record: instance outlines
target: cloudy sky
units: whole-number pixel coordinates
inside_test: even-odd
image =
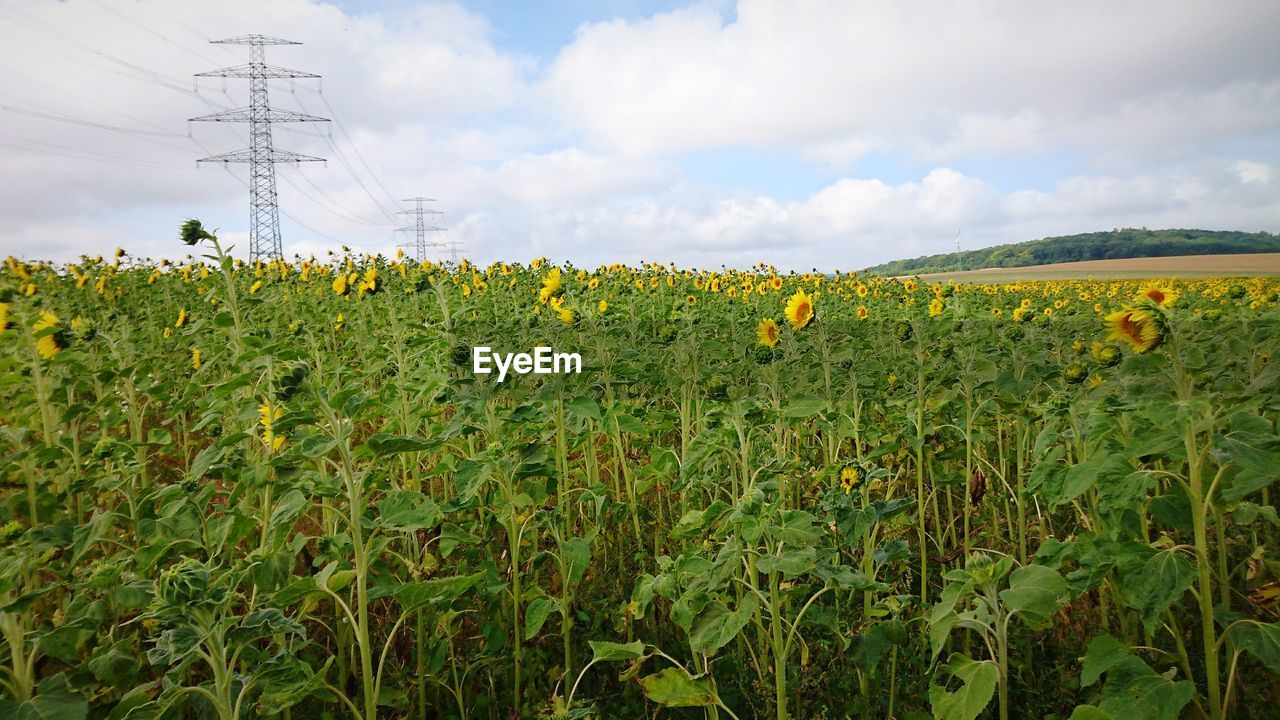
[[[0,0],[0,252],[59,261],[125,246],[133,255],[180,256],[174,229],[185,217],[199,217],[245,251],[248,223],[247,167],[195,167],[196,158],[245,146],[247,127],[185,121],[190,117],[248,103],[246,80],[193,79],[192,74],[247,61],[247,47],[208,44],[213,39],[255,32],[305,43],[267,49],[267,63],[323,74],[322,93],[311,80],[271,84],[272,105],[334,118],[332,125],[277,125],[275,147],[327,158],[328,163],[278,169],[285,253],[318,253],[339,245],[388,254],[409,237],[391,232],[403,197],[435,197],[453,239],[476,261],[547,256],[583,264],[661,259],[687,266],[744,266],[763,260],[788,268],[847,269],[954,248],[957,230],[966,248],[1117,227],[1188,227],[1280,232],[1280,4],[1274,0],[889,2],[751,0],[694,2],[587,0],[432,2],[335,0]]]

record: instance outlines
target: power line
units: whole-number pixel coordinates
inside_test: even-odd
[[[177,170],[191,170],[191,166],[185,165],[156,163],[80,150],[34,140],[7,135],[0,135],[0,137],[9,138],[21,142],[41,145],[51,149],[36,148],[0,141],[0,145],[24,151],[71,158],[154,169]]]
[[[126,128],[77,119],[70,117],[62,117],[52,114],[18,108],[6,105],[0,105],[0,110],[8,112],[31,116],[52,121],[135,135],[140,135],[164,137],[185,137],[178,133],[154,131]]]
[[[329,137],[325,141],[333,151],[339,162],[351,177],[370,199],[391,222],[395,222],[395,212],[388,209],[372,192],[362,179],[353,165],[339,146],[333,142],[333,138]],[[381,184],[370,171],[370,175],[381,188]],[[359,155],[354,144],[350,147]],[[299,101],[300,106],[306,109],[304,105]],[[396,206],[393,199],[392,207]],[[348,142],[350,143],[350,136],[348,135]]]

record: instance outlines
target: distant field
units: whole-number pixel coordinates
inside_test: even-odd
[[[1010,268],[993,268],[959,272],[925,274],[918,277],[925,280],[945,280],[954,279],[959,282],[1006,282],[1022,280],[1045,280],[1086,278],[1107,279],[1154,277],[1181,277],[1192,278],[1238,276],[1280,275],[1280,253],[1257,253],[1251,254],[1198,255],[1088,261]]]

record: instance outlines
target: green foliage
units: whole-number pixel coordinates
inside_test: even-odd
[[[1190,255],[1259,253],[1280,252],[1280,237],[1267,233],[1250,233],[1233,231],[1183,230],[1148,230],[1144,228],[1116,230],[1047,238],[956,253],[948,253],[894,261],[867,268],[868,273],[891,276],[915,275],[987,268],[1006,268],[1081,261]]]

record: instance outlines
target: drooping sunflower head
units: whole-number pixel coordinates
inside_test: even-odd
[[[785,308],[785,316],[789,323],[797,330],[802,329],[810,323],[814,316],[813,302],[809,295],[803,290],[798,290],[788,301]]]
[[[184,222],[180,227],[180,239],[189,246],[193,246],[202,240],[207,239],[216,240],[216,235],[205,230],[202,224],[199,220],[192,218]]]
[[[1145,353],[1158,345],[1162,338],[1162,330],[1158,317],[1150,311],[1142,308],[1126,308],[1107,315],[1104,323],[1109,331],[1108,340],[1120,340],[1131,346],[1136,353]]]
[[[1156,283],[1146,283],[1139,291],[1134,299],[1139,302],[1146,301],[1154,304],[1159,307],[1167,307],[1173,304],[1178,298],[1179,294],[1170,287]]]
[[[779,342],[780,336],[780,329],[777,323],[771,318],[765,318],[760,321],[757,327],[756,331],[759,344],[771,348],[775,348]]]

